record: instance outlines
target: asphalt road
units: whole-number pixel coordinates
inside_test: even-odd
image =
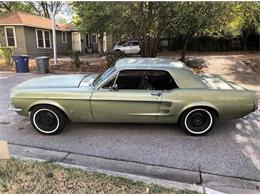
[[[240,119],[224,122],[218,122],[213,130],[207,136],[195,137],[185,135],[177,125],[156,125],[134,124],[69,124],[61,134],[53,136],[45,136],[40,134],[33,130],[28,118],[19,116],[15,113],[8,111],[7,107],[10,101],[9,94],[12,87],[24,80],[40,75],[29,73],[24,74],[4,73],[0,73],[0,140],[6,140],[11,143],[25,145],[75,153],[128,161],[154,165],[192,170],[198,170],[199,165],[203,172],[260,181],[260,110],[245,117]]]

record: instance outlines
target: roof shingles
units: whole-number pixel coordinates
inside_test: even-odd
[[[52,29],[51,26],[51,21],[49,18],[41,17],[43,16],[38,16],[28,13],[17,11],[9,13],[0,16],[0,25],[21,25],[39,28],[48,29]],[[77,30],[73,24],[68,24],[56,23],[56,30],[67,31]]]

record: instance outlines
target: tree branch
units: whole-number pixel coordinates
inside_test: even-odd
[[[4,8],[8,10],[8,12],[12,12],[12,8],[8,6],[8,3],[3,3],[5,2],[1,1],[0,2]]]
[[[34,3],[30,1],[26,2],[36,11],[38,15],[41,15],[41,11],[38,9],[36,7]]]

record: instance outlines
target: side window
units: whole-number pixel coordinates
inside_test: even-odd
[[[176,83],[172,77],[169,73],[169,72],[161,70],[155,70],[153,71],[149,71],[148,75],[147,75],[149,83],[152,85],[154,90],[171,90],[179,87],[177,85]]]
[[[131,42],[128,42],[124,44],[126,47],[129,46],[131,46]]]
[[[118,89],[141,89],[140,87],[141,81],[143,77],[143,73],[141,71],[135,70],[124,70],[120,72],[117,78],[116,83],[118,85]]]
[[[173,89],[178,88],[178,87],[175,82],[171,76],[167,71],[157,70],[125,70],[120,72],[118,77],[116,81],[117,86],[118,84],[118,89],[127,89],[152,90],[169,90]]]
[[[138,46],[140,44],[137,42],[132,42],[133,47],[134,46]]]

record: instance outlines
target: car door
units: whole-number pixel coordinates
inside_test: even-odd
[[[138,41],[134,41],[132,42],[132,46],[131,50],[133,54],[138,54],[140,51],[140,49]]]
[[[122,51],[126,53],[127,54],[131,54],[131,47],[130,49],[131,45],[130,42],[126,42],[128,43],[123,44],[121,50]]]
[[[156,122],[156,120],[161,100],[162,90],[155,90],[150,87],[149,88],[149,84],[145,83],[144,77],[145,71],[127,70],[123,70],[117,74],[116,78],[103,85],[103,86],[93,92],[91,99],[91,105],[94,121],[99,122],[146,122],[151,123]],[[112,85],[117,86],[117,89],[113,89]]]

